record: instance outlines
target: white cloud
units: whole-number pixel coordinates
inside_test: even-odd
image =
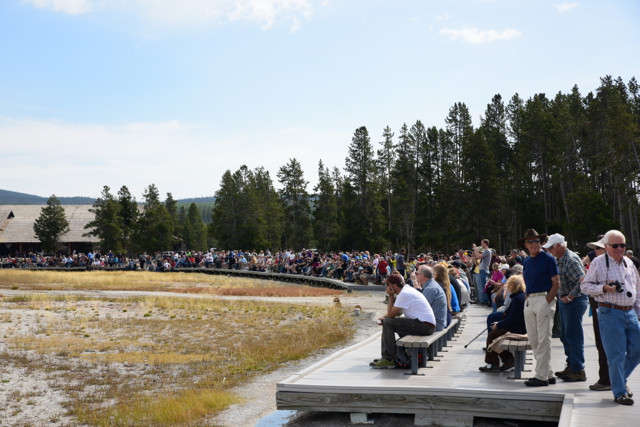
[[[45,9],[72,15],[77,15],[89,12],[92,9],[89,0],[23,0],[27,3],[29,3],[40,9]]]
[[[312,11],[312,7],[308,0],[239,0],[234,2],[236,8],[227,14],[230,21],[247,21],[256,23],[261,25],[262,29],[268,29],[272,27],[278,17],[282,17],[293,22],[291,31],[295,31],[300,25],[298,16],[309,18]]]
[[[437,17],[437,21],[443,21],[448,20],[452,17],[451,16],[450,14],[446,14]]]
[[[500,40],[508,40],[523,35],[518,31],[511,28],[507,28],[501,31],[492,29],[480,31],[475,28],[451,29],[446,28],[439,31],[442,34],[448,35],[451,40],[460,40],[474,44],[478,44],[487,43]]]
[[[139,16],[144,20],[156,25],[174,27],[191,27],[195,25],[205,25],[222,21],[237,22],[248,22],[258,25],[265,30],[272,28],[277,23],[283,21],[290,24],[290,30],[294,32],[301,28],[301,20],[310,18],[315,7],[327,7],[330,3],[324,0],[108,0],[22,0],[36,7],[74,15],[85,13],[97,9],[125,14],[129,13]]]
[[[558,4],[554,3],[552,4],[555,9],[560,13],[565,12],[574,8],[578,6],[578,2],[574,2],[568,3],[570,2],[563,2],[565,3],[560,3]]]

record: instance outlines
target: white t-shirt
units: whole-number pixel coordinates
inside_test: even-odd
[[[408,285],[402,286],[402,289],[395,301],[394,306],[401,308],[405,317],[409,319],[416,319],[436,325],[435,315],[426,298],[421,292]]]

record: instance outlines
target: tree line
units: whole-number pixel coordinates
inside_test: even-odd
[[[552,99],[541,92],[524,101],[516,92],[507,103],[498,93],[490,100],[478,126],[474,126],[467,106],[460,102],[451,107],[445,120],[445,128],[427,127],[419,120],[411,125],[403,124],[396,133],[388,126],[383,129],[377,144],[372,143],[367,127],[356,128],[349,147],[343,170],[326,168],[319,160],[317,185],[310,191],[299,162],[294,158],[279,169],[277,175],[281,188],[276,191],[268,172],[261,167],[251,170],[246,166],[223,174],[216,196],[210,233],[220,247],[245,249],[271,247],[378,250],[408,248],[409,252],[452,251],[489,237],[493,246],[503,252],[514,246],[526,228],[535,228],[540,232],[564,234],[572,245],[580,248],[608,229],[618,228],[626,234],[633,247],[638,247],[638,215],[640,92],[635,76],[629,82],[605,76],[596,91],[583,96],[576,85],[567,93],[558,92]]]
[[[90,211],[94,214],[94,218],[84,226],[87,231],[84,235],[99,237],[101,251],[110,251],[114,253],[131,255],[146,252],[151,253],[172,250],[188,249],[202,251],[207,248],[207,228],[202,218],[201,211],[194,201],[188,208],[179,205],[169,192],[166,199],[161,202],[158,188],[152,183],[145,190],[140,207],[126,186],[122,186],[116,195],[112,194],[109,186],[104,186],[100,197],[96,199]],[[52,254],[56,252],[60,239],[71,230],[64,209],[56,195],[51,195],[34,224],[34,233],[41,243],[44,251]],[[211,215],[211,209],[203,209],[203,213]]]
[[[552,99],[541,92],[524,101],[516,92],[506,103],[498,93],[487,106],[476,127],[465,104],[459,101],[450,108],[443,128],[427,127],[419,120],[411,125],[403,124],[396,133],[388,125],[382,131],[377,143],[373,143],[367,127],[358,127],[352,137],[343,169],[326,167],[321,159],[317,167],[317,183],[311,190],[298,160],[293,157],[276,172],[280,187],[277,191],[269,172],[262,167],[251,169],[245,165],[223,173],[212,210],[205,210],[211,221],[206,227],[196,204],[178,208],[170,193],[163,203],[154,184],[146,189],[140,209],[125,185],[114,197],[106,185],[92,208],[96,219],[87,225],[89,234],[100,237],[102,247],[117,251],[157,251],[180,246],[198,250],[213,246],[229,249],[317,248],[323,250],[398,250],[406,247],[410,253],[434,251],[451,252],[487,237],[501,253],[513,247],[527,227],[548,233],[562,232],[573,247],[579,248],[612,227],[624,232],[633,248],[639,247],[639,199],[640,89],[634,76],[629,82],[605,76],[596,90],[583,96],[575,85],[569,93],[558,92]]]
[[[126,186],[122,186],[117,195],[111,194],[109,186],[104,186],[101,195],[95,202],[91,211],[96,217],[84,227],[89,230],[85,235],[95,236],[100,239],[101,250],[110,250],[116,253],[124,253],[129,254],[146,252],[150,253],[178,249],[205,250],[207,246],[207,231],[196,203],[191,203],[188,209],[183,206],[179,207],[176,201],[169,192],[164,202],[160,200],[159,192],[155,184],[151,184],[145,190],[140,208]]]

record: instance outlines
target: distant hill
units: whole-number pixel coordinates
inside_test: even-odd
[[[211,204],[215,201],[215,197],[195,197],[197,198],[192,198],[180,199],[176,200],[177,204],[180,205],[190,205],[191,203],[195,203],[198,205],[207,204]]]
[[[48,197],[44,197],[0,189],[0,205],[11,204],[34,205],[41,205],[46,204]],[[58,197],[62,205],[79,205],[92,204],[95,202],[95,198],[76,196],[72,197]],[[195,203],[199,206],[208,204],[212,205],[215,200],[215,197],[198,197],[196,198],[179,199],[175,201],[180,205],[186,205],[187,208],[191,203]]]
[[[39,205],[46,204],[48,197],[44,197],[22,193],[5,190],[0,189],[0,204],[12,204],[35,205]],[[58,197],[62,205],[78,205],[93,204],[95,200],[94,198],[86,197]]]

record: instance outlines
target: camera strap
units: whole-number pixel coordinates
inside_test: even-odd
[[[605,253],[605,256],[606,266],[608,270],[610,265],[609,262],[609,258],[607,253]],[[627,268],[627,265],[623,255],[622,262],[625,268]]]

